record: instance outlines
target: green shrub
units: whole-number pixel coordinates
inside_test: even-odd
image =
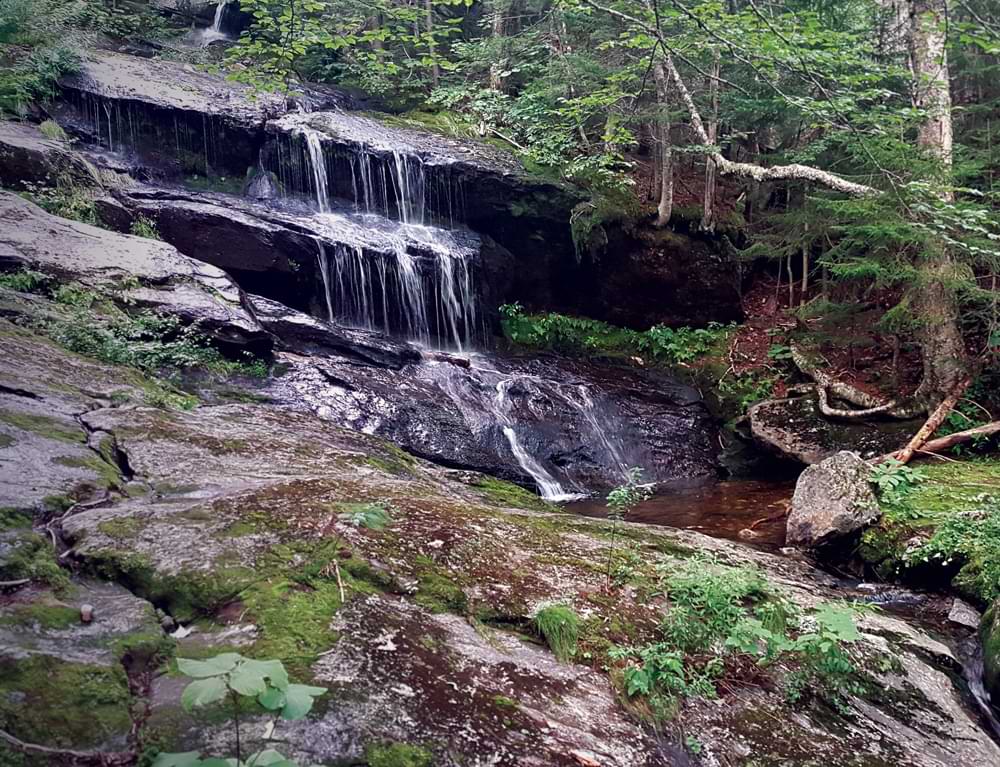
[[[51,280],[46,274],[30,270],[23,269],[17,271],[0,274],[0,287],[18,292],[31,293],[42,293]]]
[[[581,354],[599,353],[622,356],[645,356],[659,363],[672,364],[688,363],[712,352],[733,331],[733,327],[712,322],[705,328],[655,326],[644,332],[617,327],[596,320],[553,313],[540,315],[526,315],[519,303],[500,307],[504,332],[513,343],[531,348],[550,349],[564,353]]]
[[[131,224],[130,231],[132,235],[160,241],[161,237],[155,222],[140,213]]]
[[[580,631],[580,622],[578,617],[572,609],[564,605],[553,605],[540,609],[533,620],[539,632],[545,639],[550,648],[559,660],[567,661],[575,655]]]
[[[627,696],[644,696],[657,716],[668,716],[675,712],[678,699],[687,696],[716,697],[718,680],[724,677],[730,656],[747,656],[762,667],[778,663],[785,669],[784,686],[789,699],[795,701],[810,691],[841,707],[845,693],[861,692],[860,676],[846,648],[860,638],[852,617],[858,606],[823,604],[805,616],[769,585],[760,571],[750,567],[734,568],[703,557],[659,568],[660,588],[670,601],[670,607],[660,627],[658,640],[644,646],[615,648],[610,657],[625,662],[623,680]]]
[[[46,137],[52,140],[64,142],[68,141],[68,136],[59,124],[49,118],[39,125],[40,132]]]

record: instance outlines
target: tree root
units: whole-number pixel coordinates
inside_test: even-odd
[[[820,411],[825,417],[847,419],[860,419],[876,415],[883,415],[904,420],[926,413],[926,407],[916,402],[904,402],[896,399],[885,402],[851,385],[836,379],[823,369],[827,362],[818,355],[808,353],[793,343],[791,347],[791,359],[801,372],[815,381]],[[830,400],[834,397],[857,408],[837,408],[832,405]]]

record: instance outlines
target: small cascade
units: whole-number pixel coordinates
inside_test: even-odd
[[[214,16],[212,25],[208,28],[202,30],[200,36],[201,46],[207,46],[219,40],[229,39],[222,29],[222,25],[226,12],[228,6],[229,0],[218,0]]]
[[[563,501],[573,499],[580,496],[568,493],[558,481],[523,446],[518,438],[510,413],[511,409],[509,390],[516,379],[507,378],[496,383],[495,406],[493,410],[501,424],[502,432],[510,447],[512,453],[519,466],[534,480],[542,497],[551,501]]]
[[[320,135],[314,130],[307,128],[301,128],[301,134],[305,142],[309,156],[309,163],[312,175],[314,196],[320,213],[326,213],[329,209],[329,188],[325,156]]]
[[[631,467],[630,463],[626,456],[627,449],[620,430],[604,410],[598,409],[586,385],[579,384],[576,388],[576,393],[580,397],[577,403],[572,396],[567,396],[566,401],[580,412],[591,429],[617,467],[623,480],[627,478],[628,472]]]
[[[327,311],[328,319],[331,323],[335,319],[334,314],[330,281],[329,265],[325,246],[321,240],[317,239],[318,253],[318,266],[323,284],[324,288],[324,293]]]

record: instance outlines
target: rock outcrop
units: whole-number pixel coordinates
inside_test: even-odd
[[[99,186],[100,182],[95,169],[63,141],[48,138],[36,127],[30,124],[0,121],[0,187],[8,189],[23,189],[31,185],[54,186],[59,183],[86,188]]]
[[[144,238],[122,235],[93,226],[53,216],[15,194],[0,192],[0,268],[35,270],[60,279],[76,281],[84,286],[117,292],[131,304],[178,316],[223,343],[267,349],[272,340],[244,305],[244,296],[236,284],[220,269],[184,256],[168,244]]]
[[[807,464],[815,464],[843,450],[850,450],[867,459],[887,454],[901,448],[922,424],[922,420],[898,421],[867,421],[830,419],[821,415],[816,398],[812,395],[785,399],[766,400],[751,407],[748,416],[753,437],[769,449],[791,459]]]
[[[787,525],[787,540],[789,544],[806,546],[814,548],[842,541],[858,533],[878,518],[879,506],[871,485],[871,466],[854,453],[842,451],[833,456],[806,468],[797,481]]]

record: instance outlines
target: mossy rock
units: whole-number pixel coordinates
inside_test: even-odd
[[[131,726],[129,707],[131,700],[125,670],[120,666],[109,667],[67,662],[47,655],[34,655],[24,659],[0,658],[0,728],[23,740],[54,747],[115,749],[124,746]]]
[[[388,743],[368,746],[365,753],[369,767],[431,767],[433,763],[433,754],[422,746],[403,743]]]
[[[982,646],[984,683],[993,700],[1000,699],[1000,601],[998,599],[984,615],[980,627],[980,635]]]

